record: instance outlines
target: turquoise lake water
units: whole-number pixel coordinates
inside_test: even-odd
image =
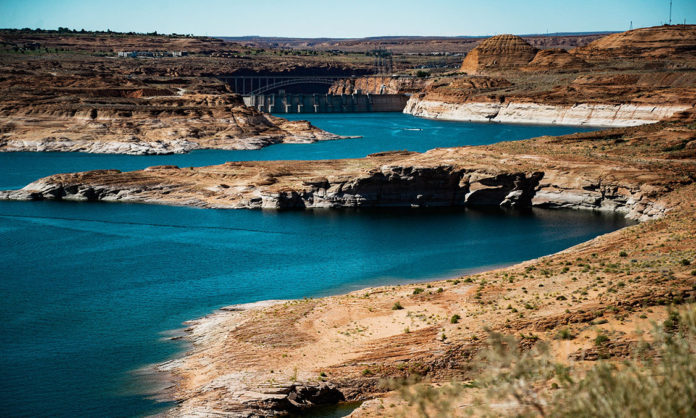
[[[434,210],[388,209],[383,210],[291,211],[212,210],[128,204],[61,202],[0,202],[0,359],[0,416],[133,416],[153,413],[167,406],[146,397],[148,385],[132,371],[178,354],[183,346],[165,339],[167,330],[178,329],[183,321],[199,317],[225,305],[271,299],[313,297],[349,291],[368,286],[453,276],[462,272],[513,263],[557,251],[626,225],[624,219],[582,212],[541,210],[519,211],[450,209]],[[476,124],[428,121],[400,114],[312,115],[312,123],[336,133],[364,138],[303,145],[279,145],[256,151],[200,151],[185,155],[142,157],[59,153],[0,153],[0,189],[16,188],[47,174],[101,168],[135,169],[160,164],[176,164],[182,166],[216,164],[232,160],[279,159],[312,159],[358,157],[374,152],[401,149],[421,151],[436,147],[488,143],[547,134],[553,135],[584,130],[579,128]]]

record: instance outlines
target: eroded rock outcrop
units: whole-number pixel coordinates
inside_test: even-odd
[[[372,76],[370,77],[362,77],[343,79],[339,80],[332,85],[329,90],[329,94],[352,94],[360,92],[364,94],[403,94],[419,92],[426,88],[433,81],[426,78],[416,77],[384,76]]]
[[[487,39],[466,56],[461,71],[479,76],[439,76],[420,93],[412,95],[404,112],[419,116],[461,121],[529,123],[608,126],[631,126],[659,121],[680,111],[693,107],[696,102],[696,43],[695,26],[680,26],[647,28],[606,36],[585,47],[569,51],[558,49],[536,51],[521,39],[507,35]],[[492,82],[481,83],[484,79]]]
[[[216,208],[270,208],[274,209],[415,206],[463,206],[560,207],[620,213],[632,219],[649,219],[662,216],[668,208],[659,200],[680,182],[692,180],[679,173],[690,172],[694,152],[692,127],[688,123],[694,115],[690,113],[675,121],[618,130],[496,144],[491,146],[438,149],[421,154],[409,152],[390,152],[375,154],[366,158],[328,161],[232,162],[217,166],[194,168],[163,166],[132,172],[105,170],[50,176],[30,184],[18,191],[3,192],[1,197],[12,199],[47,199],[119,201],[183,205]],[[598,142],[603,147],[602,153],[588,151],[596,148]],[[655,146],[662,147],[663,152],[648,151]]]
[[[482,41],[479,45],[468,53],[464,59],[461,66],[460,71],[469,74],[479,74],[488,70],[503,70],[521,67],[529,63],[535,57],[537,50],[529,44],[523,39],[518,36],[507,34],[495,36]]]
[[[594,41],[587,45],[571,50],[572,54],[588,61],[605,61],[613,59],[639,58],[648,59],[663,59],[676,60],[696,56],[696,25],[665,25],[656,27],[640,28],[620,33],[612,34]]]
[[[91,86],[92,80],[69,75],[47,78],[57,84],[44,90],[31,90],[30,81],[40,79],[33,74],[0,79],[0,86],[5,86],[0,94],[0,151],[76,151],[98,153],[153,154],[181,153],[204,148],[229,149],[256,149],[276,143],[301,143],[340,138],[315,127],[305,121],[291,121],[265,114],[244,105],[240,97],[232,93],[221,83],[215,80],[171,80],[172,88],[149,88],[145,83],[113,79],[106,84],[123,82],[125,86],[118,88]],[[18,87],[22,82],[30,85]]]
[[[566,50],[557,48],[540,50],[530,62],[521,68],[523,71],[536,72],[555,71],[564,72],[577,71],[583,69],[588,68],[588,64],[584,61],[576,56],[571,54]]]

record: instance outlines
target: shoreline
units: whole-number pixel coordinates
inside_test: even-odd
[[[160,156],[189,154],[193,151],[218,150],[225,151],[251,151],[260,150],[271,145],[284,144],[307,144],[332,140],[358,139],[363,136],[339,135],[330,133],[322,130],[322,135],[304,136],[291,135],[277,136],[269,136],[265,135],[252,137],[240,138],[239,140],[249,141],[253,144],[239,147],[235,146],[208,146],[185,140],[181,141],[126,142],[110,141],[82,141],[78,140],[58,142],[54,141],[28,140],[7,140],[0,150],[7,153],[19,152],[66,153],[70,152],[92,154],[143,156]]]
[[[389,283],[368,285],[351,290],[343,289],[338,289],[334,292],[317,296],[310,296],[299,299],[272,299],[222,306],[203,316],[184,321],[181,328],[163,331],[163,333],[173,332],[178,335],[164,339],[168,341],[184,341],[185,349],[173,355],[169,359],[138,369],[150,376],[161,376],[162,388],[146,395],[160,402],[167,403],[175,403],[172,407],[164,411],[165,416],[172,416],[178,407],[179,401],[176,395],[176,388],[183,378],[176,375],[176,368],[188,357],[200,350],[205,345],[207,335],[214,329],[220,327],[220,323],[232,321],[242,313],[252,314],[268,308],[284,304],[301,303],[308,300],[318,300],[339,297],[348,297],[355,294],[381,292],[389,289],[409,287],[421,285],[429,289],[434,283],[450,283],[483,273],[492,274],[509,269],[524,267],[554,256],[569,254],[586,247],[602,237],[620,232],[628,228],[638,225],[643,222],[638,221],[628,224],[619,229],[600,235],[556,252],[525,260],[497,265],[486,265],[463,270],[455,274],[430,278],[417,278],[396,283]],[[353,399],[341,401],[346,403],[357,402]],[[368,398],[360,399],[360,402],[374,398]]]
[[[466,377],[473,357],[483,347],[481,337],[487,330],[524,335],[531,334],[552,340],[559,327],[591,327],[595,318],[614,312],[642,310],[669,300],[684,301],[692,291],[679,284],[689,272],[685,264],[675,269],[674,286],[652,278],[663,265],[676,266],[672,252],[662,248],[676,234],[681,234],[675,244],[690,251],[688,232],[695,229],[691,196],[696,192],[693,182],[675,183],[670,171],[654,171],[643,159],[636,170],[625,169],[624,141],[610,143],[622,158],[620,165],[600,154],[605,172],[576,162],[573,150],[565,150],[572,141],[596,141],[595,136],[608,134],[598,132],[556,138],[531,140],[469,148],[460,156],[456,150],[435,150],[439,163],[449,159],[481,156],[490,149],[528,149],[521,160],[513,160],[508,153],[502,157],[508,165],[523,161],[539,161],[550,146],[561,146],[570,156],[563,173],[551,170],[540,187],[557,187],[587,192],[589,176],[612,177],[613,185],[601,184],[601,198],[625,190],[626,202],[641,211],[663,208],[650,216],[632,217],[641,221],[548,255],[484,271],[455,274],[450,279],[416,280],[398,285],[369,286],[336,295],[288,301],[270,306],[230,312],[219,311],[196,321],[186,336],[195,346],[164,368],[178,379],[174,396],[176,407],[167,413],[173,417],[226,411],[230,415],[259,414],[274,411],[290,411],[337,400],[355,401],[380,397],[385,393],[379,382],[385,379],[418,373],[437,383]],[[608,132],[622,138],[642,137],[669,129],[671,135],[680,124],[664,123]],[[612,292],[587,295],[600,271]],[[601,205],[597,207],[631,218],[621,205]],[[634,180],[641,179],[641,204],[630,191]],[[689,169],[689,161],[674,160],[674,169]],[[583,174],[582,181],[572,180],[574,167]],[[417,166],[420,157],[408,155],[410,164]],[[537,197],[551,200],[552,188]],[[584,340],[576,341],[579,350],[584,349]],[[461,320],[450,320],[455,313]],[[550,206],[563,209],[564,204]]]
[[[606,128],[623,128],[655,123],[671,117],[677,113],[693,108],[693,105],[683,105],[609,104],[579,103],[571,105],[553,105],[531,102],[508,102],[504,103],[478,102],[452,103],[419,98],[415,95],[410,97],[403,112],[418,117],[435,120],[483,123],[505,123],[525,125],[568,126]]]
[[[373,355],[381,359],[382,345],[372,346],[382,339],[363,335],[350,337],[336,346],[349,351],[345,354],[328,355],[328,361],[320,357],[308,363],[301,354],[287,355],[295,360],[285,361],[285,355],[273,354],[274,348],[265,344],[258,346],[237,340],[241,326],[245,330],[243,334],[254,340],[258,338],[275,340],[268,332],[289,332],[288,326],[293,327],[299,312],[301,323],[312,324],[317,331],[333,333],[331,322],[336,320],[335,314],[348,311],[357,322],[344,323],[349,329],[356,328],[374,329],[372,324],[386,324],[382,317],[404,317],[400,312],[428,312],[434,309],[454,310],[457,302],[448,302],[438,308],[437,297],[455,301],[463,299],[476,306],[472,297],[479,281],[522,272],[550,264],[557,264],[556,260],[572,260],[578,257],[589,256],[596,257],[599,248],[606,254],[607,245],[624,244],[626,235],[643,235],[643,231],[655,229],[655,224],[674,223],[663,218],[656,221],[647,221],[629,225],[559,251],[510,265],[462,275],[456,275],[393,285],[370,286],[345,293],[299,300],[259,302],[217,310],[203,317],[187,322],[186,339],[193,344],[192,348],[174,360],[165,362],[157,370],[171,374],[177,383],[172,398],[176,405],[166,412],[167,416],[183,416],[199,413],[204,414],[222,406],[232,413],[257,411],[268,402],[279,406],[296,387],[326,387],[344,392],[346,401],[373,399],[384,393],[376,386],[379,380],[371,375],[366,375],[363,360],[349,360],[365,356],[363,349],[375,350]],[[427,324],[415,326],[411,319],[411,331],[403,334],[398,325],[387,333],[388,345],[398,352],[424,353],[423,359],[436,354],[431,360],[438,364],[437,358],[452,350],[444,348],[471,345],[457,337],[453,325],[440,325],[447,328],[448,341],[442,341]],[[226,365],[219,386],[209,383],[202,386],[191,386],[192,380],[205,383],[204,375],[213,371],[193,365],[206,364],[210,361]],[[310,337],[298,350],[310,353],[326,344],[335,345],[330,337],[319,343]],[[280,372],[280,376],[268,373],[268,368],[284,367],[279,364],[295,364],[297,378],[286,380],[292,371]],[[286,325],[269,325],[266,321],[279,315],[291,317]],[[477,321],[480,326],[501,327],[501,318]],[[399,370],[389,366],[380,366],[378,376],[389,376]],[[390,307],[393,300],[401,300],[405,311],[395,311]],[[400,337],[413,336],[414,342],[395,347]],[[257,359],[250,363],[236,363],[232,358],[245,358],[250,355]],[[331,370],[326,381],[316,378],[320,370]],[[263,382],[270,376],[281,377],[268,388]],[[218,389],[227,394],[221,398],[209,399],[208,393],[218,393]],[[471,335],[469,329],[474,323],[467,319],[465,335]],[[514,327],[528,327],[531,323],[522,321]],[[423,296],[414,294],[419,287],[425,290]],[[562,283],[577,285],[566,276]],[[436,314],[448,321],[450,314]],[[394,352],[394,361],[404,358]],[[362,310],[363,314],[356,316],[355,308]],[[332,358],[339,359],[335,366],[327,367],[334,362]],[[473,283],[466,283],[466,277],[473,278]],[[539,313],[541,319],[549,315]],[[648,297],[659,298],[659,293]],[[308,404],[300,402],[298,408]],[[544,279],[549,287],[550,279]],[[438,286],[446,290],[440,293]],[[231,341],[231,347],[223,341]],[[256,363],[253,369],[247,368]]]

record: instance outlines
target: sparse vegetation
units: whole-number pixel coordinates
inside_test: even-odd
[[[670,319],[679,325],[672,329],[656,325],[651,334],[651,339],[643,342],[633,356],[619,366],[610,361],[600,361],[587,371],[556,362],[549,350],[549,346],[540,341],[530,350],[519,350],[517,342],[511,337],[496,333],[490,333],[488,347],[481,355],[481,368],[475,384],[451,384],[438,387],[411,381],[402,383],[400,394],[408,403],[409,413],[424,417],[449,416],[463,396],[473,387],[484,389],[485,396],[472,394],[477,400],[464,412],[474,416],[621,417],[671,417],[696,416],[696,342],[696,310],[692,304],[683,314],[670,314]]]

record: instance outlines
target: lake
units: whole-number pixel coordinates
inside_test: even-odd
[[[183,345],[166,340],[167,332],[180,327],[183,321],[199,317],[226,305],[270,299],[317,297],[371,286],[440,278],[505,265],[552,253],[627,225],[621,217],[573,211],[532,210],[410,209],[289,211],[215,210],[130,204],[71,202],[0,202],[0,298],[0,371],[0,416],[129,416],[151,414],[169,406],[148,398],[149,385],[133,371],[180,353]],[[490,143],[548,134],[554,135],[585,130],[581,128],[458,123],[418,119],[402,114],[299,115],[332,132],[364,138],[300,145],[278,145],[255,151],[199,151],[186,155],[148,157],[59,153],[0,153],[0,189],[15,188],[51,173],[103,168],[136,169],[159,164],[175,164],[181,166],[217,164],[233,160],[312,159],[358,157],[380,151],[402,149],[422,151],[436,147]]]

